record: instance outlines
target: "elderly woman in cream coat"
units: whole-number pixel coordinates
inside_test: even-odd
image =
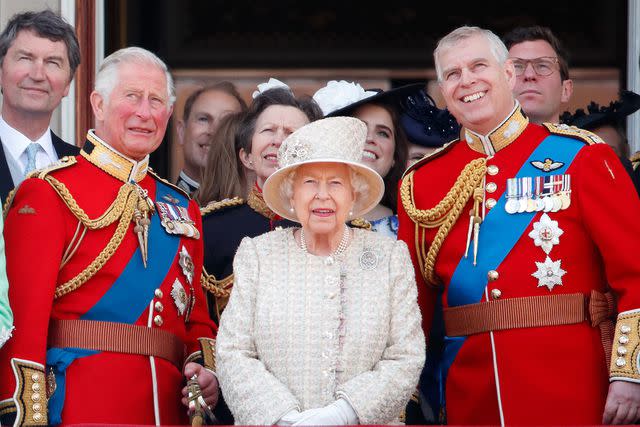
[[[360,216],[378,204],[385,186],[376,172],[360,163],[367,132],[365,123],[355,118],[337,117],[316,121],[297,130],[284,141],[278,152],[279,169],[264,184],[264,201],[280,216],[299,222],[301,227],[273,231],[254,238],[243,238],[234,261],[234,291],[221,320],[217,343],[217,369],[222,392],[237,424],[270,425],[331,425],[396,423],[416,387],[424,361],[425,348],[413,269],[406,244],[376,233],[345,226],[347,219]]]

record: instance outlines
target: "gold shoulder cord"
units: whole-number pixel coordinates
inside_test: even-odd
[[[415,224],[415,245],[420,269],[424,279],[427,283],[435,286],[439,283],[435,275],[435,262],[440,249],[452,227],[458,219],[464,207],[473,194],[475,189],[480,187],[486,172],[486,158],[481,158],[472,161],[466,165],[445,197],[433,208],[424,210],[416,208],[413,191],[413,176],[415,171],[411,171],[402,181],[400,189],[401,200],[404,208],[410,218]],[[425,249],[426,229],[439,228],[427,252]]]
[[[217,280],[214,275],[208,274],[204,268],[203,269],[201,280],[201,284],[203,289],[211,293],[218,298],[227,298],[230,296],[231,290],[230,284],[233,284],[233,278],[235,277],[231,274],[221,280]]]
[[[115,200],[102,215],[95,219],[91,219],[77,203],[65,185],[48,174],[44,178],[53,187],[76,218],[87,228],[92,230],[104,228],[119,220],[116,230],[106,246],[94,260],[77,276],[56,288],[54,297],[58,298],[77,289],[99,271],[113,255],[121,243],[132,219],[136,208],[138,204],[139,194],[134,185],[130,184],[122,185]]]

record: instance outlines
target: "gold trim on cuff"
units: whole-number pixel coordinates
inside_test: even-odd
[[[48,425],[47,388],[44,366],[34,362],[13,358],[11,363],[16,380],[16,388],[14,394],[14,401],[16,405],[16,420],[15,425]]]
[[[619,313],[615,327],[615,333],[612,348],[612,353],[610,369],[610,380],[624,380],[636,382],[640,382],[640,369],[638,359],[640,348],[640,310],[634,310]]]

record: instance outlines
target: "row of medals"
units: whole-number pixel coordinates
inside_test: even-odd
[[[549,194],[540,194],[545,187],[542,185],[537,186],[535,190],[523,195],[522,188],[531,188],[532,178],[528,177],[522,178],[509,178],[507,185],[507,191],[505,207],[505,211],[510,214],[520,213],[545,212],[557,212],[568,208],[571,203],[570,192],[570,179],[569,175],[559,175],[545,178],[553,178],[557,184],[551,182],[547,189],[555,187],[560,190]],[[543,177],[538,177],[536,181],[540,182]]]

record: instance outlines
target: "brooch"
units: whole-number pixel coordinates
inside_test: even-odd
[[[372,270],[376,268],[378,264],[378,256],[373,250],[367,249],[360,255],[359,261],[360,265],[363,270]]]

